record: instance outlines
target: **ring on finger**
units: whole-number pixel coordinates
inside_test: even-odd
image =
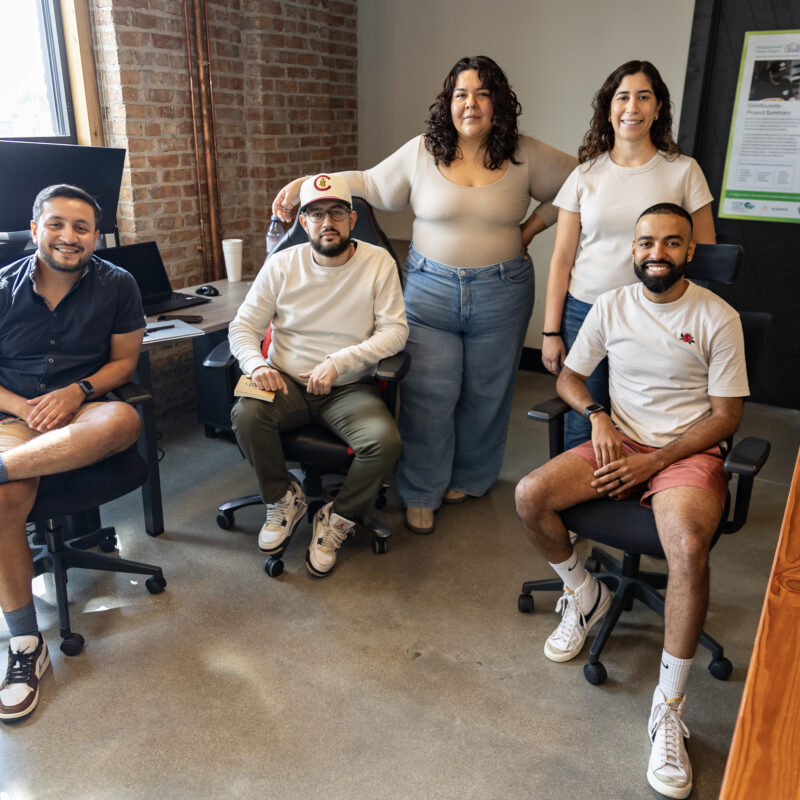
[[[620,477],[618,477],[618,486],[622,486],[624,482],[622,478]]]

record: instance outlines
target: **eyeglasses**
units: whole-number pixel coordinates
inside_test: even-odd
[[[316,209],[305,210],[303,214],[314,223],[321,223],[327,214],[335,222],[341,222],[348,216],[349,212],[348,208],[341,206],[334,206],[326,210]]]

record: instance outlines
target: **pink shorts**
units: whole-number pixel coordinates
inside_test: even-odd
[[[7,451],[38,437],[41,433],[32,429],[22,419],[11,417],[0,419],[0,453]],[[93,401],[84,404],[79,408],[72,420],[71,424],[78,420],[87,410],[98,405],[104,404],[103,401]]]
[[[731,475],[724,470],[724,455],[720,446],[716,445],[706,450],[675,462],[652,476],[645,484],[647,488],[640,501],[642,505],[650,507],[651,503],[649,499],[653,494],[662,490],[682,486],[691,486],[707,490],[716,497],[724,510],[727,498],[727,485]],[[591,440],[567,451],[581,457],[596,470],[597,464]],[[659,449],[635,442],[620,431],[624,453],[650,453]],[[611,499],[623,499],[639,488],[635,487],[617,496]]]

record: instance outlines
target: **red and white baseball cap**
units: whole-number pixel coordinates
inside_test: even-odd
[[[340,200],[352,207],[352,197],[346,181],[338,175],[318,174],[304,181],[300,190],[300,211],[302,212],[310,203],[321,200]]]

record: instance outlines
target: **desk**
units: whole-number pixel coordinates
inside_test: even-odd
[[[800,727],[800,683],[797,677],[800,660],[800,493],[800,452],[798,457],[766,594],[719,800],[790,799],[800,798]]]
[[[203,321],[194,324],[207,335],[192,339],[195,361],[197,365],[198,355],[207,352],[215,345],[217,340],[224,337],[228,325],[235,315],[250,287],[252,281],[231,282],[224,279],[210,283],[221,292],[208,303],[170,312],[202,315]],[[142,405],[140,410],[144,432],[137,445],[140,454],[148,466],[148,480],[142,487],[142,495],[146,532],[155,537],[164,531],[163,510],[155,430],[155,421],[152,403]],[[149,352],[160,345],[173,340],[161,339],[155,342],[145,342],[142,349],[135,379],[140,384],[152,392],[152,379]],[[192,295],[197,287],[193,286],[181,291]],[[157,315],[147,317],[147,324],[156,322]]]

